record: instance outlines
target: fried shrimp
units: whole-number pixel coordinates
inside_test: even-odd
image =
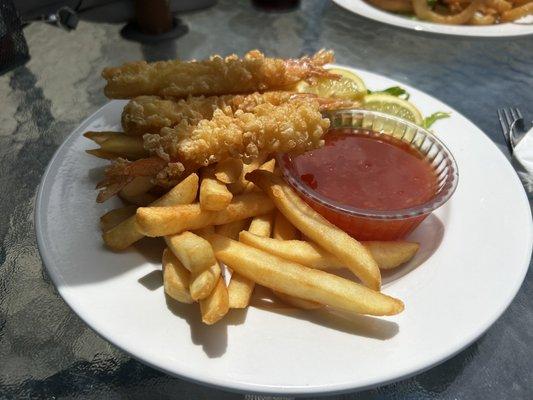
[[[147,133],[158,134],[162,128],[173,128],[184,120],[189,125],[197,125],[201,119],[211,119],[215,109],[229,107],[234,111],[240,109],[249,113],[255,106],[265,103],[269,103],[276,106],[295,98],[315,100],[319,102],[321,110],[348,108],[359,106],[355,102],[324,98],[319,98],[310,94],[304,94],[282,91],[272,91],[274,92],[256,93],[246,95],[202,96],[190,97],[178,100],[164,99],[157,96],[140,96],[133,99],[125,106],[122,115],[122,126],[125,134],[135,136],[141,136]]]
[[[247,163],[263,153],[280,152],[290,152],[299,153],[319,147],[323,144],[322,137],[330,122],[320,114],[318,101],[296,100],[276,106],[269,103],[258,104],[249,113],[240,109],[233,111],[230,106],[216,110],[210,120],[201,120],[197,126],[184,129],[180,125],[176,128],[162,128],[160,135],[145,135],[145,149],[167,160],[178,160],[187,164],[203,166],[229,158],[241,158]]]
[[[107,97],[125,99],[143,95],[170,96],[180,98],[190,96],[232,94],[248,93],[258,91],[282,89],[303,80],[312,82],[319,77],[338,77],[322,67],[334,60],[333,52],[322,50],[311,57],[305,56],[298,59],[286,59],[268,58],[258,50],[251,50],[242,59],[235,55],[231,55],[224,58],[216,55],[202,61],[165,61],[150,63],[143,61],[127,63],[119,67],[111,67],[103,69],[102,76],[107,82],[105,93]]]
[[[287,96],[293,100],[277,105],[264,101],[264,96],[260,95],[254,100],[247,95],[238,99],[242,107],[234,110],[229,106],[216,109],[210,119],[203,119],[196,125],[191,125],[186,121],[181,121],[175,128],[163,128],[159,134],[144,134],[144,147],[151,153],[152,157],[135,161],[120,159],[111,164],[106,171],[104,180],[97,186],[102,189],[96,201],[103,202],[119,191],[136,176],[151,176],[155,184],[168,187],[176,184],[185,176],[201,167],[229,158],[240,158],[247,163],[262,155],[277,152],[301,153],[323,145],[323,135],[329,127],[329,120],[323,117],[320,111],[324,104],[337,104],[336,100],[320,102],[316,99],[306,96]],[[271,101],[277,97],[272,94]]]

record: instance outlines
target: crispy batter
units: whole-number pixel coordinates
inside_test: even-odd
[[[201,119],[210,119],[215,109],[230,106],[233,110],[242,109],[247,111],[258,104],[268,102],[274,105],[278,105],[289,100],[293,93],[289,92],[269,92],[262,94],[256,93],[249,95],[199,96],[190,96],[186,99],[166,99],[156,96],[140,96],[133,99],[126,105],[123,111],[121,121],[125,134],[139,136],[147,133],[157,134],[163,127],[173,127],[182,121],[186,121],[190,125],[196,125]]]
[[[276,152],[288,152],[299,153],[319,147],[323,144],[322,136],[329,126],[329,121],[320,114],[318,102],[314,101],[297,99],[277,106],[268,103],[258,104],[249,113],[239,109],[235,112],[229,107],[216,110],[210,120],[201,120],[197,126],[181,126],[162,129],[160,135],[145,135],[145,148],[163,158],[169,160],[178,160],[186,165],[204,166],[228,158],[241,158],[247,163],[261,154]]]
[[[172,96],[180,98],[190,96],[232,94],[246,93],[284,88],[302,80],[314,81],[317,77],[324,76],[337,77],[337,75],[329,73],[322,66],[333,61],[333,52],[322,50],[311,57],[306,56],[298,59],[286,59],[266,58],[259,50],[251,50],[242,59],[235,55],[231,55],[224,58],[216,55],[202,61],[165,61],[150,63],[143,61],[127,63],[119,67],[110,67],[103,70],[102,77],[108,81],[104,92],[110,98],[132,98],[137,96],[146,95]]]
[[[312,94],[283,91],[274,91],[262,93],[255,93],[247,95],[201,96],[191,96],[186,99],[173,100],[161,98],[157,96],[140,96],[130,101],[125,107],[122,114],[122,125],[125,133],[129,135],[141,136],[147,133],[158,134],[162,128],[168,127],[173,128],[181,122],[186,121],[188,125],[197,125],[201,119],[211,119],[214,111],[219,108],[231,107],[233,111],[240,109],[247,112],[251,112],[255,106],[265,103],[269,103],[273,105],[279,105],[293,99],[303,99],[318,100],[321,111],[330,109],[353,108],[358,106],[357,102],[327,98],[319,98]]]

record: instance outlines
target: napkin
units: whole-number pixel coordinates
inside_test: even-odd
[[[529,197],[533,197],[533,128],[531,128],[514,148],[512,162],[520,178]]]

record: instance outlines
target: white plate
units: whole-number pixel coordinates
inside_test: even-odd
[[[418,31],[461,36],[496,37],[500,37],[519,36],[533,34],[533,20],[532,16],[525,17],[518,22],[484,26],[454,25],[447,25],[421,21],[382,10],[369,4],[363,0],[333,0],[338,5],[356,14],[384,23]]]
[[[421,250],[414,261],[385,279],[384,292],[402,299],[407,307],[399,316],[380,319],[360,316],[346,319],[323,312],[307,312],[250,308],[245,312],[234,310],[221,322],[212,327],[202,326],[196,306],[167,304],[159,283],[160,251],[150,252],[147,245],[119,254],[106,250],[102,244],[99,229],[99,216],[117,205],[112,202],[96,205],[94,185],[101,176],[105,162],[86,155],[83,151],[96,146],[80,135],[87,130],[117,130],[124,101],[112,101],[91,116],[74,131],[53,157],[43,178],[36,204],[36,228],[39,247],[50,276],[64,299],[87,324],[109,341],[143,362],[168,373],[198,382],[234,390],[286,394],[338,392],[367,388],[404,378],[431,367],[454,355],[481,335],[504,311],[519,289],[529,264],[532,242],[532,226],[530,208],[515,172],[495,145],[472,123],[443,103],[415,89],[378,75],[356,70],[372,90],[400,84],[410,91],[412,100],[426,114],[436,111],[452,111],[452,118],[438,122],[435,130],[457,159],[460,177],[458,188],[451,201],[428,218],[411,237],[421,243]]]

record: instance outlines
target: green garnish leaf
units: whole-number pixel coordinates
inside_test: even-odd
[[[375,93],[384,93],[399,97],[405,100],[408,100],[410,96],[408,92],[404,89],[398,86],[394,86],[383,90],[377,91],[372,91],[368,90],[368,94]]]
[[[451,113],[438,111],[432,114],[424,119],[422,126],[427,129],[428,129],[438,120],[450,117]]]
[[[427,5],[431,8],[433,8],[436,4],[438,0],[425,0],[427,1]]]

